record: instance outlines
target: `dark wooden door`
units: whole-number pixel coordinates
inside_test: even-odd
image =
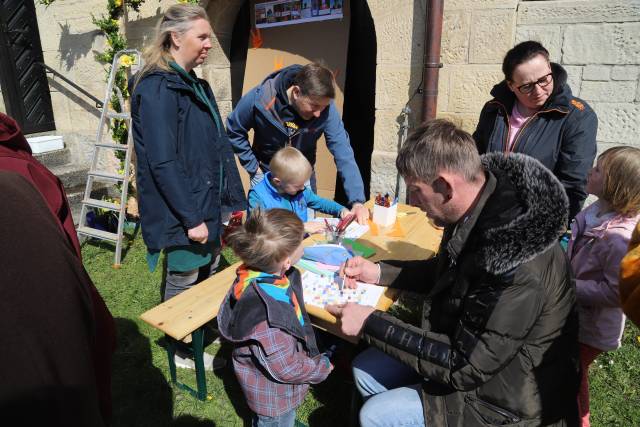
[[[20,125],[25,134],[48,131],[55,129],[51,100],[47,78],[43,68],[38,64],[43,62],[43,57],[36,16],[35,8],[33,0],[0,0],[0,82],[7,114],[13,117]]]

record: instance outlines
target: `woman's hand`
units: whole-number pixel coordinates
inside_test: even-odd
[[[317,221],[311,221],[304,223],[304,229],[306,233],[313,234],[323,232],[325,229],[325,224],[321,222]]]
[[[361,203],[354,203],[350,212],[356,216],[356,221],[361,225],[366,225],[368,221],[369,217],[369,210]]]
[[[208,228],[204,222],[199,225],[195,227],[188,230],[188,238],[193,241],[203,244],[207,242],[208,238]]]
[[[344,286],[350,288],[357,288],[356,280],[361,282],[377,284],[380,274],[380,266],[369,261],[360,256],[356,256],[348,260],[341,265],[339,272],[340,276],[344,277]]]

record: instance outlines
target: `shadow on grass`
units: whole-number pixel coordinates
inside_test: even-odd
[[[227,341],[223,341],[220,348],[215,356],[226,359],[227,363],[224,369],[219,369],[214,371],[215,375],[222,381],[226,393],[229,397],[231,403],[236,413],[242,420],[244,427],[251,427],[252,413],[247,404],[234,372],[233,364],[231,354],[233,350],[233,345]]]
[[[149,338],[141,334],[136,323],[129,319],[123,318],[115,318],[118,340],[118,345],[113,359],[112,372],[113,426],[169,426],[192,427],[214,427],[215,423],[211,421],[203,421],[191,416],[181,416],[176,419],[173,418],[173,395],[171,387],[162,372],[153,365]]]

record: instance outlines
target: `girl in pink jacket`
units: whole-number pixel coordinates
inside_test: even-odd
[[[589,427],[589,404],[588,367],[600,353],[620,348],[625,319],[620,305],[618,283],[618,274],[621,260],[624,256],[635,225],[640,220],[640,149],[633,147],[614,147],[601,154],[588,176],[587,192],[598,197],[597,201],[580,212],[571,225],[571,239],[567,248],[576,282],[576,292],[580,315],[580,330],[579,335],[582,378],[578,399],[582,427]]]

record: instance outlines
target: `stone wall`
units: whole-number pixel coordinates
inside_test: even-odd
[[[598,141],[601,150],[614,144],[640,144],[640,86],[640,1],[573,0],[543,1],[496,0],[445,0],[442,46],[442,63],[439,84],[438,115],[452,120],[468,131],[473,131],[482,105],[488,100],[491,87],[503,78],[500,68],[503,56],[514,43],[528,39],[540,40],[550,51],[553,61],[561,63],[569,72],[569,82],[574,92],[593,106],[600,119]],[[376,99],[376,120],[372,161],[371,193],[393,191],[397,177],[394,166],[403,108],[407,105],[413,110],[409,117],[411,126],[417,125],[421,104],[421,95],[415,94],[422,77],[425,0],[368,0],[374,22],[377,42]],[[105,41],[91,22],[90,12],[100,16],[106,0],[57,0],[49,9],[38,5],[38,19],[46,62],[100,98],[104,96],[104,69],[94,58],[92,53],[103,49]],[[229,54],[233,24],[243,0],[211,0],[200,2],[208,11],[215,32],[214,45],[207,61],[198,72],[213,85],[223,117],[231,110],[231,88]],[[55,78],[49,78],[56,124],[71,144],[76,157],[81,160],[86,157],[98,123],[97,111],[89,101]],[[132,46],[140,48],[149,41],[158,18],[174,0],[147,0],[139,13],[129,12],[124,28]]]
[[[442,45],[442,61],[444,65],[440,73],[438,107],[438,116],[450,119],[471,133],[475,128],[481,107],[490,97],[489,92],[492,86],[503,79],[500,69],[502,59],[507,50],[517,42],[532,39],[542,42],[549,50],[553,61],[562,64],[569,74],[569,83],[575,95],[587,101],[598,114],[599,124],[597,139],[599,152],[618,144],[640,145],[640,1],[626,1],[576,0],[565,1],[471,0],[445,0]],[[380,164],[372,173],[372,191],[391,188],[393,179],[389,176],[396,147],[385,144],[381,139],[391,140],[392,129],[380,129],[381,122],[377,121],[374,161]],[[397,89],[381,86],[377,87],[377,98],[396,99],[401,105],[404,93],[413,83],[406,76]],[[379,24],[376,20],[376,28],[380,38]],[[377,114],[387,113],[378,109]]]

